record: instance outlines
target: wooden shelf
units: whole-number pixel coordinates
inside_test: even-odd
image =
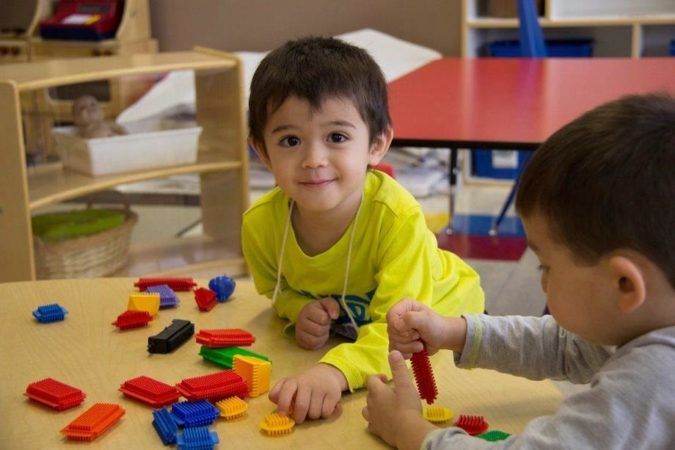
[[[19,92],[70,84],[89,82],[125,76],[131,76],[167,72],[177,70],[201,70],[234,68],[237,64],[236,56],[220,57],[208,53],[193,52],[155,53],[137,54],[99,58],[76,58],[52,60],[29,63],[15,64],[3,67],[2,78],[15,80]]]
[[[242,161],[219,161],[212,156],[198,163],[185,166],[165,167],[149,170],[104,176],[93,177],[66,169],[29,176],[29,208],[32,210],[94,192],[108,189],[117,185],[182,174],[216,172],[242,169]]]
[[[642,2],[615,2],[611,0],[574,0],[545,0],[543,14],[538,20],[547,39],[572,39],[581,37],[593,39],[594,43],[594,56],[627,57],[668,56],[670,30],[675,31],[675,3],[664,0],[653,0]],[[483,0],[462,0],[462,12],[461,53],[464,57],[485,56],[485,44],[499,40],[518,40],[518,19],[487,16],[490,10],[485,8],[486,4]],[[662,26],[666,31],[659,30]]]
[[[664,16],[621,17],[581,18],[566,18],[556,19],[540,18],[539,22],[542,27],[594,27],[617,26],[648,25],[666,25],[675,24],[675,15],[668,15]],[[485,29],[494,28],[518,28],[518,20],[515,18],[505,18],[479,17],[475,19],[467,20],[466,24],[471,28]]]
[[[240,60],[232,55],[208,49],[196,49],[187,52],[135,54],[104,57],[58,59],[4,66],[0,74],[0,135],[3,139],[0,155],[0,167],[5,175],[0,178],[0,234],[5,237],[0,243],[0,282],[36,279],[36,266],[31,217],[37,209],[108,189],[124,184],[185,174],[199,174],[199,199],[203,236],[152,242],[153,233],[143,234],[143,243],[132,247],[129,264],[119,274],[131,275],[188,273],[195,268],[202,274],[214,271],[241,274],[245,272],[240,243],[241,218],[248,205],[248,156],[246,142],[247,131],[243,96],[243,71]],[[26,168],[27,148],[32,150],[48,142],[55,122],[63,119],[53,104],[25,102],[27,98],[44,98],[46,88],[95,81],[108,81],[110,85],[122,87],[131,92],[137,83],[156,82],[160,77],[137,77],[146,74],[162,74],[178,70],[194,70],[194,100],[197,124],[201,127],[196,163],[94,177],[53,165]],[[143,158],[143,151],[134,157]]]

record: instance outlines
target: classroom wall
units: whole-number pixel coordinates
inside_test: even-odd
[[[459,56],[460,49],[461,2],[457,0],[270,0],[150,0],[152,33],[158,40],[161,51],[184,50],[200,45],[230,51],[262,51],[274,48],[287,40],[307,35],[334,35],[365,28],[372,28],[408,41],[435,49],[448,56]]]

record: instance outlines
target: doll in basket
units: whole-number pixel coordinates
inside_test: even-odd
[[[85,139],[109,137],[116,135],[123,135],[127,134],[126,130],[122,127],[114,122],[109,120],[105,120],[103,112],[96,98],[90,95],[81,96],[74,100],[72,108],[73,119],[77,129],[77,135]]]

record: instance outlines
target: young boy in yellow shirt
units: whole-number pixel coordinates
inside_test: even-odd
[[[559,130],[536,151],[523,174],[515,206],[523,219],[529,243],[541,263],[541,281],[551,316],[535,317],[465,315],[461,318],[444,317],[418,302],[406,298],[389,310],[388,321],[395,390],[388,388],[378,376],[369,378],[367,406],[362,410],[372,432],[401,449],[544,448],[675,449],[675,260],[675,98],[665,94],[625,97],[592,110]],[[491,444],[453,427],[440,429],[426,422],[420,412],[420,403],[402,358],[421,349],[420,338],[431,353],[442,348],[452,350],[458,367],[484,367],[533,379],[566,379],[575,383],[590,383],[590,388],[565,399],[556,414],[532,420],[521,434]]]
[[[296,422],[327,417],[334,413],[343,391],[362,388],[369,374],[388,372],[386,318],[389,308],[403,297],[415,297],[440,313],[456,316],[463,313],[478,313],[484,311],[484,298],[477,273],[456,256],[438,248],[436,238],[426,226],[420,204],[391,177],[370,168],[380,162],[394,137],[388,110],[386,83],[378,66],[365,51],[334,38],[309,38],[289,42],[266,56],[254,73],[249,101],[250,144],[275,177],[277,187],[257,200],[244,215],[242,235],[243,251],[258,292],[271,298],[279,317],[289,320],[288,331],[294,330],[298,346],[312,350],[322,348],[332,332],[354,340],[332,348],[309,370],[279,379],[268,395],[281,412],[291,413]]]

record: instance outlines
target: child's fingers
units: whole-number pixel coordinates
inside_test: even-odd
[[[301,385],[298,386],[293,407],[293,413],[292,411],[293,418],[297,424],[303,423],[307,416],[307,414],[310,404],[312,392],[311,388]]]
[[[380,389],[386,386],[386,377],[382,378],[384,376],[380,374],[376,374],[368,377],[366,385],[368,392],[368,397],[375,396]]]
[[[328,332],[321,336],[315,336],[308,334],[296,331],[296,340],[300,346],[306,349],[313,350],[321,347],[327,341],[329,337]]]
[[[411,311],[404,314],[401,318],[405,325],[402,327],[405,329],[411,329],[417,332],[419,337],[421,332],[423,333],[425,329],[429,326],[430,319],[429,315],[422,312]]]
[[[279,394],[286,380],[287,379],[283,378],[282,379],[278,381],[270,391],[268,395],[268,398],[274,403],[278,403],[278,400]]]
[[[416,392],[416,389],[410,377],[409,372],[404,359],[401,353],[397,351],[391,351],[389,354],[389,362],[396,390],[406,390],[411,389]]]
[[[330,298],[326,298],[319,300],[319,302],[326,313],[329,317],[329,318],[334,320],[339,317],[339,304],[334,299]]]
[[[302,332],[309,334],[316,337],[323,336],[328,332],[329,328],[327,325],[321,325],[314,322],[307,320],[303,320],[305,321],[300,322],[296,325],[296,329],[299,327]]]
[[[322,417],[322,410],[326,395],[324,392],[316,391],[311,394],[310,402],[307,415],[311,419],[318,419]]]
[[[329,325],[331,320],[329,315],[321,305],[316,305],[318,306],[307,310],[306,318],[310,321],[316,324],[323,326]]]
[[[404,298],[397,303],[389,310],[387,315],[387,319],[396,317],[401,316],[406,313],[410,311],[419,311],[423,309],[423,305],[417,301],[411,298]]]
[[[296,380],[286,380],[278,395],[277,410],[281,413],[289,414],[291,410],[293,403],[294,398],[298,389]]]
[[[340,392],[329,391],[326,395],[323,402],[321,414],[321,418],[327,418],[334,414],[338,407],[341,394]]]

